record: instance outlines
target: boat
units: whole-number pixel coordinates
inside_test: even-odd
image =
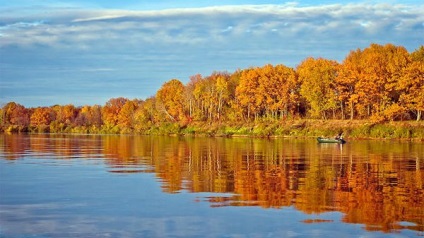
[[[347,142],[342,138],[332,138],[318,137],[317,139],[319,143],[336,143],[343,144]]]

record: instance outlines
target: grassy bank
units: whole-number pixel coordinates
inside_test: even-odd
[[[227,137],[236,136],[267,137],[273,136],[290,137],[308,137],[327,136],[331,137],[343,131],[345,138],[364,139],[403,139],[424,140],[424,121],[415,121],[374,123],[370,121],[361,120],[286,120],[284,121],[271,121],[228,123],[192,122],[188,124],[172,123],[163,123],[155,125],[146,125],[146,127],[137,129],[125,128],[121,128],[118,126],[110,126],[72,127],[54,128],[47,126],[30,128],[29,130],[22,130],[15,126],[11,126],[3,131],[7,133],[18,133],[22,132],[35,133],[54,133],[77,134],[135,134],[158,135],[174,135],[197,136],[223,136]]]
[[[180,126],[173,124],[168,125],[165,127],[161,127],[148,131],[149,134],[177,134],[192,135],[215,136],[254,136],[259,137],[276,136],[299,137],[333,136],[343,131],[345,138],[352,138],[391,139],[411,139],[424,140],[424,122],[417,122],[413,121],[403,122],[394,122],[380,123],[376,124],[368,121],[356,120],[352,121],[348,120],[289,120],[291,121],[267,122],[228,124],[194,123],[186,126]]]

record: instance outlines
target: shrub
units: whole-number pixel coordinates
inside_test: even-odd
[[[373,138],[394,138],[394,131],[395,127],[385,124],[378,124],[374,126],[373,126],[370,131],[370,136]]]
[[[351,137],[362,138],[369,137],[371,129],[372,129],[373,125],[374,124],[369,124],[365,123],[365,124],[358,127],[355,127],[351,130],[350,135]]]

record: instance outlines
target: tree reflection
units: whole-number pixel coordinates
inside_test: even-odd
[[[200,192],[210,192],[215,195],[205,198],[213,207],[234,206],[259,206],[265,208],[279,208],[291,206],[307,214],[317,214],[330,211],[339,211],[344,213],[343,222],[365,224],[365,229],[389,232],[401,229],[424,231],[424,143],[357,141],[342,146],[336,145],[321,145],[312,140],[232,138],[201,138],[130,136],[114,136],[22,135],[1,135],[2,159],[13,160],[23,158],[28,152],[44,155],[53,155],[58,158],[102,158],[111,173],[155,173],[164,191],[170,193],[177,193],[183,190],[195,193]],[[306,223],[329,222],[317,220],[305,220]]]

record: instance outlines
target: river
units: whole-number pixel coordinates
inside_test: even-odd
[[[0,237],[327,237],[424,237],[424,142],[352,140],[343,145],[333,144],[319,144],[313,139],[208,138],[192,137],[110,135],[65,135],[40,134],[36,135],[0,135]]]

